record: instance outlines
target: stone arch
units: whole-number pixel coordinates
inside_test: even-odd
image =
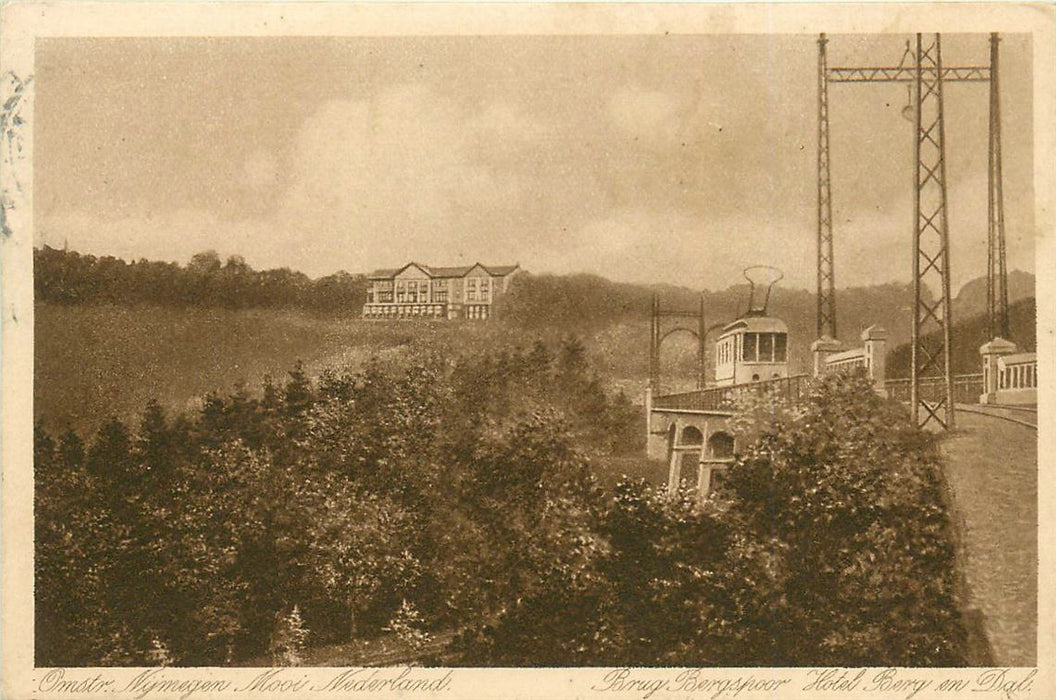
[[[679,445],[702,445],[704,441],[703,434],[699,428],[693,425],[688,425],[683,428]]]

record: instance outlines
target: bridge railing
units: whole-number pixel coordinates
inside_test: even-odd
[[[955,375],[953,379],[953,394],[955,403],[977,403],[984,386],[982,373]],[[920,378],[918,387],[921,399],[928,401],[939,401],[945,398],[945,379],[941,376]],[[911,400],[911,380],[907,378],[886,380],[884,385],[889,397],[899,401],[907,402]]]
[[[811,378],[807,373],[788,377],[732,385],[713,387],[694,391],[655,397],[652,404],[653,408],[676,410],[732,410],[737,396],[748,392],[759,394],[771,392],[796,401],[805,391],[806,384]]]

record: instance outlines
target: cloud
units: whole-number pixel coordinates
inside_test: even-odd
[[[261,215],[228,220],[207,210],[185,209],[106,220],[76,211],[44,218],[37,241],[60,247],[66,240],[79,251],[136,258],[149,249],[153,258],[183,261],[204,248],[216,248],[222,255],[241,253],[253,267],[289,266],[317,276],[340,268],[357,271],[417,258],[442,263],[485,259],[501,263],[529,250],[510,245],[507,236],[514,226],[531,226],[525,212],[537,207],[548,177],[544,172],[516,172],[509,163],[546,140],[546,129],[507,103],[496,101],[466,107],[423,85],[398,85],[386,89],[372,99],[325,101],[300,125],[283,159],[289,165],[280,179],[278,155],[264,150],[252,151],[240,166],[238,185],[259,190],[285,183],[274,208]],[[501,225],[503,236],[494,235]]]
[[[291,186],[281,205],[286,220],[340,229],[363,239],[397,234],[407,240],[408,252],[415,246],[435,247],[436,232],[445,228],[465,210],[502,207],[519,197],[516,178],[475,156],[475,138],[485,126],[501,134],[517,116],[498,108],[472,113],[425,86],[409,85],[389,88],[373,101],[331,101],[321,106],[302,126],[295,142],[290,175]]]
[[[543,252],[538,264],[548,271],[560,272],[587,271],[605,275],[611,269],[627,270],[621,279],[644,283],[665,282],[697,288],[720,288],[741,282],[741,270],[751,265],[772,265],[785,270],[790,284],[804,286],[812,281],[813,240],[809,232],[797,231],[794,223],[786,220],[763,222],[747,216],[704,218],[663,210],[632,208],[618,210],[603,218],[592,220],[571,234],[562,249]]]
[[[274,153],[267,150],[259,149],[254,151],[244,160],[240,174],[239,184],[251,190],[264,189],[277,183],[279,178],[279,163]]]

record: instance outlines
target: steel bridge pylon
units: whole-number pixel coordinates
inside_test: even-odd
[[[1001,163],[1001,142],[998,34],[990,35],[990,65],[944,66],[941,59],[941,35],[917,33],[915,54],[908,45],[900,65],[828,66],[827,35],[821,34],[818,41],[818,176],[817,337],[836,336],[829,138],[829,85],[840,83],[905,83],[914,88],[914,172],[913,279],[915,301],[912,330],[911,402],[914,420],[919,426],[935,421],[945,428],[953,428],[954,420],[951,338],[950,253],[948,224],[943,90],[946,83],[990,83],[990,129],[988,183],[988,306],[991,335],[1009,336],[1007,282]],[[943,377],[946,391],[925,397],[921,391],[922,378]],[[905,64],[912,54],[912,65]]]
[[[651,301],[650,325],[649,388],[654,395],[660,395],[661,372],[660,351],[663,341],[675,333],[686,333],[697,339],[697,389],[703,389],[705,385],[706,365],[704,295],[700,294],[699,307],[697,311],[685,311],[662,308],[659,294],[654,294]],[[665,328],[665,319],[674,319],[674,323]],[[691,324],[695,319],[696,325]]]
[[[997,33],[990,33],[990,67],[989,140],[988,175],[988,311],[989,338],[1000,337],[1010,340],[1010,327],[1008,303],[1007,272],[1005,252],[1005,231],[1003,197],[999,65],[999,37]]]
[[[912,329],[912,367],[911,402],[914,421],[921,426],[935,420],[943,427],[952,428],[954,423],[951,345],[950,260],[947,206],[947,191],[941,38],[937,33],[925,40],[919,32],[916,37],[915,74],[915,128],[914,248],[913,267],[914,289],[914,315]],[[920,379],[938,373],[946,378],[944,396],[925,398],[920,394]],[[933,302],[925,294],[925,288],[938,292],[938,300]]]
[[[818,123],[817,166],[817,337],[837,338],[836,321],[835,288],[829,142],[827,37],[823,32],[818,39]]]

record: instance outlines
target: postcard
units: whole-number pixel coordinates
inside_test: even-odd
[[[1053,293],[1056,11],[1044,4],[55,3],[17,2],[0,7],[2,244],[3,696],[14,698],[678,698],[1056,698],[1053,599],[1054,314],[1041,300]]]

